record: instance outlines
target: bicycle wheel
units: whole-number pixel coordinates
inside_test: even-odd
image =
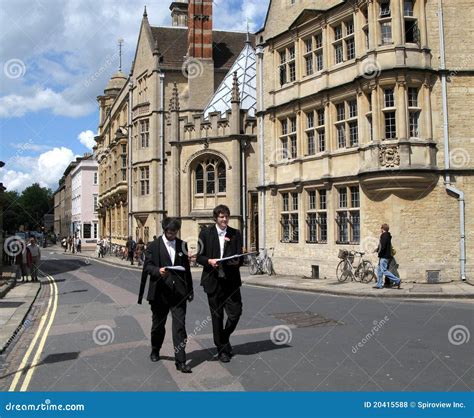
[[[375,273],[374,268],[371,262],[369,261],[363,261],[363,264],[358,267],[358,269],[361,269],[359,277],[363,283],[368,283],[375,279]]]
[[[265,271],[266,274],[270,276],[273,274],[273,264],[271,258],[267,257],[265,261],[264,260],[264,265],[263,267]]]
[[[255,275],[257,274],[259,269],[258,264],[258,263],[255,257],[249,257],[249,272],[251,275]]]
[[[351,273],[351,269],[348,260],[341,260],[338,265],[336,271],[336,276],[339,282],[344,282],[350,277]]]

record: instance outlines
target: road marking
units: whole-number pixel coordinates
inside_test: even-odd
[[[48,275],[48,278],[52,284],[53,290],[51,294],[51,298],[53,299],[53,304],[51,314],[49,318],[49,321],[45,329],[37,350],[26,376],[21,387],[20,391],[26,391],[28,387],[34,372],[44,348],[45,343],[56,314],[58,303],[58,288],[55,282],[54,278]]]
[[[42,332],[44,325],[49,314],[53,298],[51,293],[48,301],[48,305],[45,312],[42,317],[37,331],[20,365],[18,370],[15,374],[14,378],[8,391],[15,391],[17,385],[23,373],[23,371],[35,346],[38,339]],[[50,279],[48,275],[48,281]]]

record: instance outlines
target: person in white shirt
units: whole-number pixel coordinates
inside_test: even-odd
[[[29,243],[27,247],[27,258],[28,266],[30,270],[31,277],[33,282],[37,282],[38,280],[37,273],[38,267],[41,257],[41,252],[40,248],[37,244],[35,238],[31,238]]]
[[[162,223],[164,233],[157,239],[147,245],[145,260],[141,281],[138,303],[141,304],[148,275],[150,279],[147,298],[150,304],[152,312],[151,344],[152,348],[150,360],[155,363],[160,360],[160,352],[165,336],[165,325],[169,311],[172,315],[172,333],[174,348],[176,369],[183,373],[191,373],[191,369],[186,363],[186,355],[185,351],[187,336],[185,325],[187,302],[191,302],[194,298],[192,279],[188,256],[187,243],[176,237],[181,227],[181,221],[176,218],[165,218]]]

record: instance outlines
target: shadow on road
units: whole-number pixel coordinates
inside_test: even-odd
[[[235,345],[233,345],[233,349],[234,355],[253,355],[265,352],[279,349],[290,348],[291,346],[286,344],[280,345],[276,345],[270,340],[261,340],[263,341],[258,341]],[[203,362],[213,360],[217,361],[216,353],[216,349],[201,349],[203,350],[193,351],[188,353],[187,358],[191,361],[187,364],[192,368],[196,367]]]

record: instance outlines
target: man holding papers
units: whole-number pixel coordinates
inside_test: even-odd
[[[174,218],[165,218],[162,223],[164,233],[147,246],[139,298],[138,303],[141,303],[147,277],[150,274],[150,282],[147,299],[151,305],[152,315],[151,341],[152,349],[150,356],[151,361],[155,362],[160,360],[160,352],[165,336],[165,326],[168,314],[171,310],[172,318],[172,333],[175,355],[176,369],[184,373],[191,373],[191,369],[186,363],[186,355],[185,350],[187,335],[185,327],[186,303],[192,301],[194,296],[193,291],[192,279],[187,251],[187,244],[176,237],[181,227],[181,220]]]
[[[228,226],[230,211],[226,205],[218,205],[212,213],[216,224],[203,230],[200,234],[199,239],[201,247],[197,259],[198,263],[204,266],[201,278],[201,284],[208,297],[212,321],[214,342],[218,351],[218,359],[224,363],[229,362],[233,354],[229,339],[237,325],[242,312],[242,302],[240,290],[241,280],[239,269],[243,262],[243,257],[224,260],[219,259],[242,254],[242,239],[240,231]],[[224,310],[227,317],[224,328]]]

